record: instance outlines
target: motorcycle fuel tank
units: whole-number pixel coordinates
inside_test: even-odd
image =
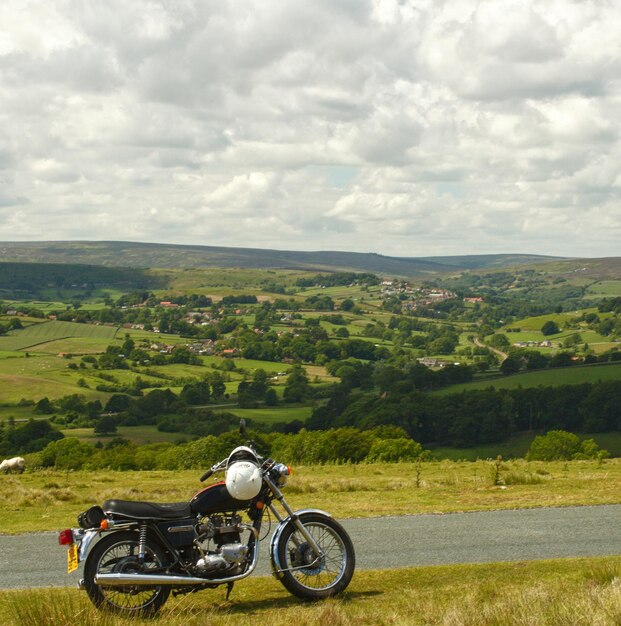
[[[224,482],[220,482],[209,486],[195,494],[190,502],[192,512],[202,515],[225,512],[234,511],[247,508],[250,504],[251,500],[238,500],[232,497],[229,493]]]

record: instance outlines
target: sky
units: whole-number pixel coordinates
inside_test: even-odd
[[[66,0],[1,0],[0,5],[0,241],[113,240],[301,250],[340,250],[402,256],[503,253],[530,253],[580,257],[621,256],[621,6],[615,0],[214,0],[107,0],[103,3]]]

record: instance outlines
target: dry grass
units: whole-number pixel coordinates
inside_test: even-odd
[[[491,461],[463,462],[443,461],[423,463],[418,488],[415,464],[339,465],[295,468],[284,493],[294,508],[313,507],[326,509],[338,517],[367,517],[371,516],[538,507],[621,503],[621,459],[614,459],[601,464],[595,461],[582,461],[549,463],[518,461],[503,462],[500,474],[501,484],[494,487],[492,477],[495,464]],[[46,470],[18,475],[0,475],[0,532],[7,533],[53,530],[74,524],[78,513],[93,504],[112,498],[171,502],[187,500],[201,487],[196,471],[169,472],[165,471],[123,472],[70,472]]]
[[[237,585],[228,603],[221,590],[203,592],[170,600],[155,619],[131,623],[165,624],[169,626],[230,626],[251,623],[295,624],[299,626],[369,626],[426,625],[449,626],[613,626],[621,623],[621,557],[513,563],[449,566],[358,572],[346,593],[339,599],[313,604],[303,604],[293,598],[271,577],[254,578]],[[7,626],[45,626],[49,625],[96,626],[117,626],[127,624],[128,620],[96,611],[89,603],[83,592],[64,589],[0,592],[0,623]]]

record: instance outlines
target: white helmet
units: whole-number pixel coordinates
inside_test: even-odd
[[[229,493],[232,497],[238,500],[250,500],[257,496],[261,488],[262,482],[262,477],[260,469],[255,462],[247,460],[236,461],[229,465],[226,474],[226,486]]]

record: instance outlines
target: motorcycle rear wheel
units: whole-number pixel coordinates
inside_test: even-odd
[[[277,547],[278,560],[283,571],[279,574],[279,580],[290,593],[305,600],[316,600],[328,598],[342,592],[351,581],[355,567],[355,554],[352,542],[344,528],[335,519],[316,513],[308,513],[300,516],[300,520],[323,552],[323,557],[318,559],[309,544],[295,525],[291,522],[283,529]]]
[[[86,560],[84,572],[84,585],[90,599],[97,608],[104,609],[126,615],[153,616],[166,601],[170,593],[170,588],[166,586],[143,587],[139,586],[108,587],[95,584],[94,580],[95,574],[108,573],[149,571],[165,567],[167,560],[165,552],[159,545],[148,539],[145,548],[145,559],[143,564],[139,564],[138,555],[139,542],[137,533],[123,531],[110,534],[101,539],[94,547]]]

